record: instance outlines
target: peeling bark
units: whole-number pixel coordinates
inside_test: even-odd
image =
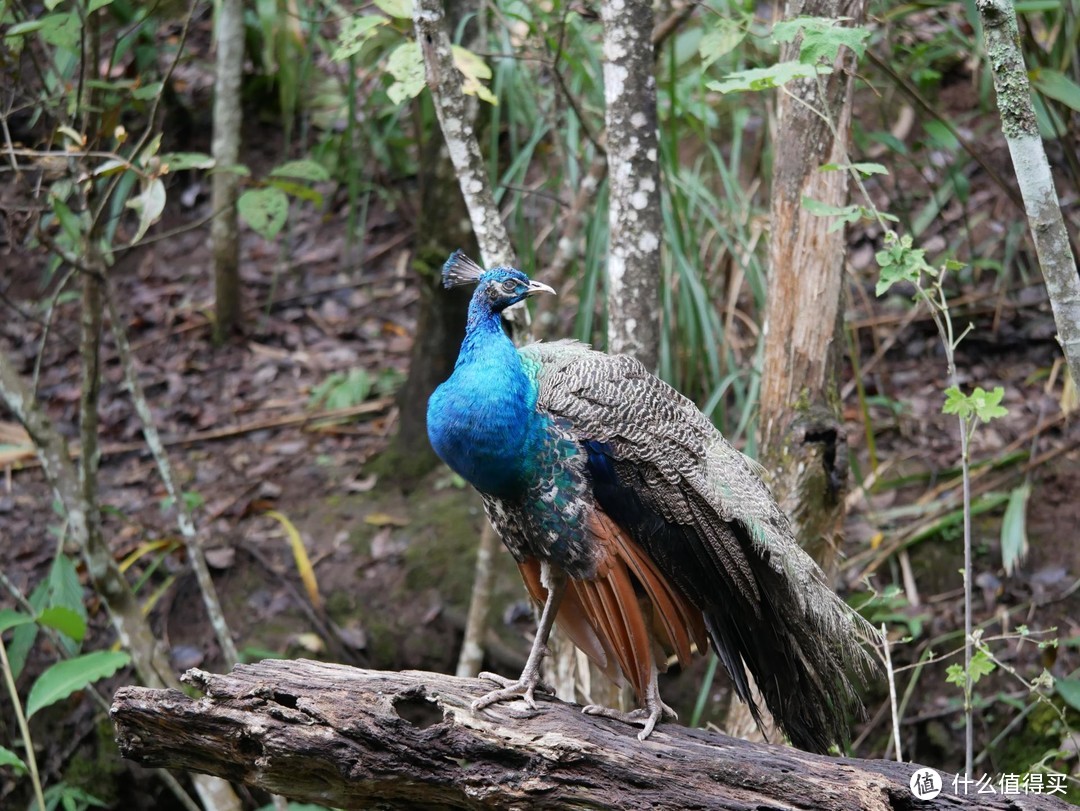
[[[1010,152],[1058,331],[1058,338],[1074,381],[1080,386],[1080,278],[1059,204],[1058,197],[1036,120],[1029,83],[1020,46],[1015,10],[1011,0],[978,0],[977,4],[983,24],[985,45],[993,73],[1003,130]]]
[[[652,3],[641,0],[622,0],[600,3],[603,32],[606,144],[610,183],[608,269],[608,351],[633,355],[653,370],[658,362],[660,326],[660,251],[662,228],[656,98],[652,37],[654,21]]]
[[[843,498],[847,476],[847,450],[839,404],[836,377],[842,355],[842,302],[845,241],[843,229],[828,233],[832,220],[807,213],[800,202],[804,196],[835,206],[847,204],[848,178],[844,171],[822,172],[818,168],[825,163],[847,164],[854,54],[842,48],[832,74],[819,78],[825,97],[819,95],[819,83],[812,79],[794,83],[778,97],[777,155],[772,192],[769,293],[764,332],[765,347],[761,389],[762,461],[771,474],[774,494],[792,521],[797,538],[831,575],[843,519]],[[806,15],[835,18],[849,17],[856,26],[865,16],[866,0],[795,0],[787,5],[785,18]],[[796,58],[798,43],[785,44],[780,59]],[[833,123],[834,130],[807,106],[824,112]]]
[[[756,744],[662,723],[647,741],[639,743],[632,728],[619,722],[583,715],[578,707],[540,696],[535,712],[516,701],[473,714],[468,705],[488,687],[475,680],[422,672],[385,673],[309,661],[271,660],[237,667],[227,676],[189,670],[183,680],[206,696],[194,699],[179,691],[124,687],[117,692],[111,712],[122,754],[140,763],[209,773],[305,801],[342,808],[737,809],[781,808],[832,811],[907,809],[930,804],[915,801],[908,786],[916,764],[824,757],[777,745]],[[1053,809],[1070,807],[1049,796],[954,795],[945,774],[946,786],[932,808]]]

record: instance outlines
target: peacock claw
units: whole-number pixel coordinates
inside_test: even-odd
[[[490,692],[472,702],[471,707],[473,711],[479,711],[495,703],[521,698],[531,710],[537,709],[534,696],[536,692],[553,695],[555,691],[550,687],[539,680],[538,676],[525,672],[519,679],[512,679],[490,672],[480,672],[478,678],[499,684],[502,688]]]
[[[599,705],[588,705],[582,708],[582,712],[589,715],[604,717],[630,724],[642,725],[643,729],[637,736],[640,741],[645,741],[652,733],[658,721],[666,716],[674,720],[678,719],[677,713],[670,707],[658,699],[655,704],[650,701],[649,706],[626,712],[617,710]]]

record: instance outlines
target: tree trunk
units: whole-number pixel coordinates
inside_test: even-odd
[[[183,678],[206,696],[194,699],[179,691],[124,687],[116,693],[111,713],[122,755],[142,764],[206,772],[303,801],[342,808],[717,809],[785,808],[835,811],[921,808],[908,787],[917,765],[819,756],[776,745],[755,744],[663,723],[646,742],[638,742],[633,726],[581,714],[578,707],[542,697],[535,712],[519,701],[472,713],[469,703],[488,688],[475,680],[421,672],[387,673],[307,661],[266,660],[219,676],[192,669]],[[1068,808],[1063,802],[1044,795],[999,796],[954,794],[950,775],[942,775],[945,786],[932,808]]]
[[[634,355],[653,371],[657,368],[660,327],[660,251],[662,220],[661,211],[656,99],[652,37],[653,19],[652,3],[645,0],[608,0],[600,4],[603,27],[605,110],[610,199],[608,263],[608,351]]]
[[[842,307],[845,240],[842,228],[829,233],[832,219],[809,214],[801,205],[804,196],[835,206],[847,204],[848,180],[846,171],[819,172],[821,164],[847,164],[854,54],[842,48],[832,75],[819,77],[826,96],[819,97],[819,84],[812,80],[791,83],[778,97],[778,133],[772,195],[769,298],[767,304],[761,398],[762,461],[772,477],[772,490],[792,522],[797,538],[831,576],[835,571],[836,551],[843,520],[843,498],[847,476],[847,448],[842,423],[836,377],[842,355]],[[848,17],[859,26],[865,15],[865,0],[792,0],[784,16]],[[796,58],[798,44],[785,44],[780,59]],[[824,111],[836,128],[834,133],[814,110]]]
[[[213,124],[212,154],[218,168],[238,164],[241,133],[242,113],[240,94],[244,49],[243,0],[222,0],[216,27],[217,48]],[[239,247],[238,218],[236,206],[239,175],[230,171],[218,171],[212,174],[212,209],[215,214],[211,224],[211,239],[215,284],[215,310],[214,341],[220,344],[238,326],[241,316],[241,294],[239,272]]]
[[[1010,0],[978,0],[977,4],[983,24],[986,49],[993,72],[1003,131],[1009,148],[1058,331],[1058,337],[1074,382],[1080,386],[1080,278],[1037,123],[1021,49],[1014,5]]]

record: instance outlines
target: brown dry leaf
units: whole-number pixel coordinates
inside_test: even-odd
[[[0,421],[0,465],[7,465],[32,459],[35,453],[33,444],[29,436],[20,424],[12,422]]]

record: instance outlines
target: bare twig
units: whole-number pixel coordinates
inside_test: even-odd
[[[169,459],[154,422],[152,413],[138,380],[137,370],[120,314],[110,293],[106,287],[105,298],[113,333],[128,389],[140,418],[146,443],[155,459],[161,477],[175,509],[177,521],[207,612],[225,660],[230,667],[240,659],[226,621],[201,548],[190,509],[175,481]]]

